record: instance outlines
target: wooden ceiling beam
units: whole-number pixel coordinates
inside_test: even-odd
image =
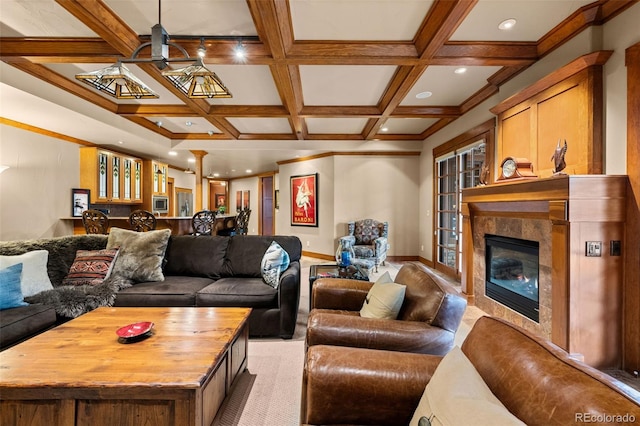
[[[261,0],[246,0],[260,39],[269,49],[276,63],[270,67],[275,84],[284,106],[289,113],[289,121],[295,135],[300,140],[306,139],[307,127],[302,118],[298,115],[303,106],[302,87],[298,66],[279,62],[287,58],[288,52],[293,44],[293,29],[288,1],[282,0],[265,1]]]

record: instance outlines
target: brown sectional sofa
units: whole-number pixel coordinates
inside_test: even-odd
[[[503,320],[490,317],[482,317],[476,323],[461,348],[491,391],[513,415],[528,425],[565,425],[585,423],[598,424],[637,424],[640,420],[640,393],[597,370],[569,357],[567,353],[555,345]],[[320,345],[309,348],[305,363],[301,415],[301,423],[319,425],[391,425],[408,424],[427,385],[443,357],[431,355]]]
[[[294,332],[297,317],[300,289],[300,260],[302,249],[301,241],[295,236],[271,236],[239,235],[230,237],[216,236],[170,236],[163,263],[164,281],[137,283],[128,288],[121,289],[115,293],[115,306],[203,306],[212,307],[233,306],[253,308],[249,321],[250,336],[276,336],[290,339]],[[96,250],[106,248],[107,236],[99,235],[78,235],[74,236],[21,241],[0,242],[0,255],[15,255],[34,250],[43,249],[49,252],[47,271],[54,288],[59,287],[73,262],[77,250]],[[34,304],[28,306],[0,311],[0,347],[7,347],[68,319],[49,306]],[[263,282],[261,272],[261,259],[272,241],[278,242],[289,254],[291,264],[280,276],[279,287],[275,289]]]

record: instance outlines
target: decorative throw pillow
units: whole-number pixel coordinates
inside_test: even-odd
[[[164,281],[164,276],[162,270],[162,263],[171,232],[169,229],[151,231],[147,232],[138,232],[112,227],[107,240],[107,249],[119,248],[119,252],[113,267],[112,274],[137,282],[156,281]]]
[[[426,387],[418,406],[410,423],[411,426],[418,426],[420,419],[425,416],[431,426],[486,425],[525,425],[519,419],[509,412],[491,391],[473,365],[457,345],[443,358]]]
[[[5,268],[22,262],[21,292],[24,297],[31,296],[43,291],[54,289],[47,272],[48,254],[48,250],[35,250],[20,255],[10,256],[0,256],[0,268]]]
[[[23,306],[29,305],[25,302],[24,302],[21,290],[21,275],[23,268],[23,263],[19,263],[0,270],[0,310]]]
[[[399,284],[393,282],[388,272],[385,272],[374,284],[369,291],[366,297],[362,308],[360,312],[360,317],[387,319],[396,319],[403,303],[405,294],[406,286]]]
[[[90,250],[78,250],[74,261],[67,275],[62,282],[63,285],[96,285],[101,284],[104,280],[108,278],[111,273],[114,263],[118,253],[118,249]]]
[[[265,253],[262,260],[261,265],[262,276],[265,283],[276,289],[278,288],[281,273],[285,271],[289,266],[290,262],[290,256],[277,242],[273,241]]]

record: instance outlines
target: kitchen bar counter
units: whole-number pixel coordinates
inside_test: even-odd
[[[157,222],[157,229],[171,229],[172,235],[181,235],[190,234],[192,231],[191,221],[192,217],[156,216]],[[235,227],[236,215],[230,214],[216,216],[214,227],[214,235],[224,229],[231,229]],[[116,227],[126,229],[130,229],[129,221],[129,217],[113,217],[109,216],[109,223],[110,227]],[[82,217],[65,217],[60,220],[73,220],[74,234],[85,234],[85,230],[82,221]]]

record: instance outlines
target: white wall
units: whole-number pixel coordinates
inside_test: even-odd
[[[71,188],[79,188],[79,145],[5,125],[0,125],[0,164],[11,166],[0,175],[0,240],[17,240],[68,235],[74,233],[72,220],[60,221],[60,217],[71,217]]]
[[[368,218],[389,222],[389,256],[410,256],[416,254],[418,241],[416,230],[418,206],[419,168],[419,156],[377,156],[373,155],[353,156],[344,156],[336,155],[306,161],[280,165],[277,187],[280,191],[280,208],[276,218],[278,233],[298,236],[301,240],[305,251],[329,255],[335,253],[338,237],[346,235],[347,221]],[[292,226],[290,221],[291,201],[290,176],[318,173],[318,227]]]

